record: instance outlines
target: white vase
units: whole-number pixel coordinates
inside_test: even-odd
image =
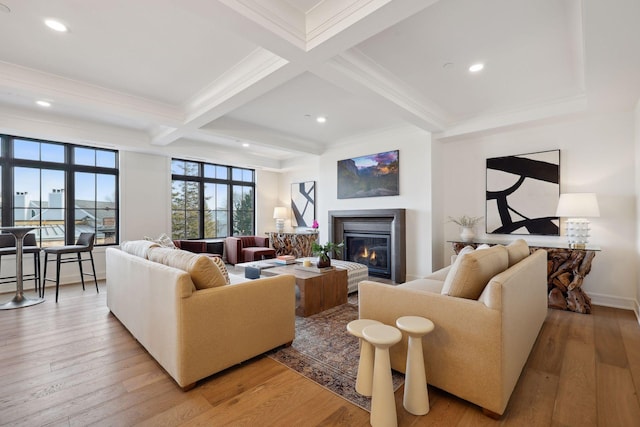
[[[472,241],[475,236],[475,234],[472,227],[463,227],[460,236],[463,242],[468,242]]]

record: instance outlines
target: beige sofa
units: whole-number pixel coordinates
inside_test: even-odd
[[[434,321],[435,329],[422,340],[428,383],[478,405],[490,416],[502,415],[547,314],[547,253],[542,249],[530,254],[523,240],[511,247],[495,246],[489,249],[475,251],[459,256],[454,264],[427,277],[396,286],[366,281],[359,283],[359,318],[374,319],[393,326],[398,317],[409,315],[423,316]],[[392,369],[405,372],[407,346],[407,336],[403,333],[403,340],[390,349]],[[456,292],[469,293],[466,298],[450,295]],[[476,286],[471,293],[468,288]]]
[[[153,247],[153,242],[146,242],[141,250],[128,252],[115,248],[107,248],[106,254],[107,304],[110,310],[131,333],[183,389],[191,388],[199,380],[281,345],[291,343],[295,334],[295,277],[288,275],[248,281],[230,275],[231,284],[197,290],[193,278],[196,274],[147,259],[154,248],[147,250],[144,246]],[[188,258],[188,270],[199,262],[203,274],[202,265],[209,267],[202,259],[213,262],[208,256],[187,253],[196,258]],[[173,254],[184,256],[183,251],[167,249]],[[161,248],[157,254],[165,258]]]

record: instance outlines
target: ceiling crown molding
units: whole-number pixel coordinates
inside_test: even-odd
[[[141,119],[145,121],[157,121],[175,125],[183,121],[182,110],[166,104],[123,93],[67,78],[4,62],[0,62],[0,90],[14,95],[36,99],[47,98],[60,105],[66,105],[96,112],[103,112],[110,115]]]
[[[584,93],[573,97],[558,99],[534,105],[526,106],[519,109],[513,109],[506,111],[489,114],[467,120],[450,126],[442,132],[434,134],[434,138],[441,141],[470,136],[487,131],[519,125],[523,125],[564,115],[580,113],[586,111],[588,106],[587,97]]]

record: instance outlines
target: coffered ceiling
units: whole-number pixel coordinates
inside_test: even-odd
[[[248,156],[266,158],[273,165],[299,155],[322,153],[331,146],[345,144],[359,136],[407,125],[427,130],[446,141],[505,126],[519,126],[541,120],[598,109],[631,110],[640,97],[640,26],[635,22],[640,15],[638,0],[255,0],[0,0],[0,113],[81,123],[88,122],[139,132],[149,149],[182,146],[198,150],[245,150]],[[68,26],[70,31],[57,34],[42,24],[45,18],[56,18]],[[473,63],[484,63],[484,70],[472,74],[468,69]],[[52,105],[44,110],[34,102],[47,99]],[[326,123],[316,123],[317,116],[326,117]]]

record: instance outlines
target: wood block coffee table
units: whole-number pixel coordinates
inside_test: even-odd
[[[300,300],[296,307],[296,315],[306,317],[345,303],[347,303],[347,271],[342,269],[336,269],[320,273],[297,269],[295,265],[285,265],[262,270],[262,275],[267,276],[273,276],[283,274],[293,274],[296,278],[296,284],[300,293]]]

